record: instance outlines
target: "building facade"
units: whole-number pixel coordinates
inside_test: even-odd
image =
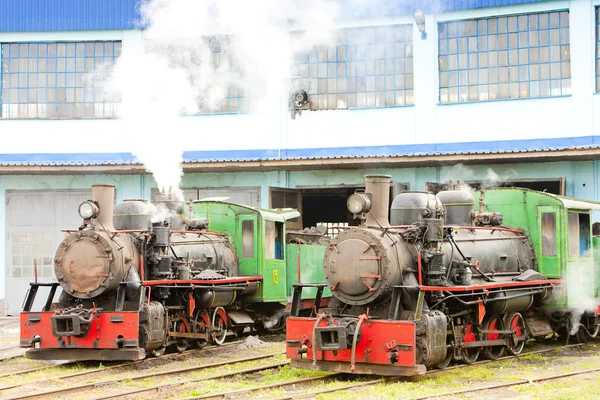
[[[599,200],[598,160],[600,152],[600,18],[600,0],[542,1],[529,0],[427,1],[397,1],[386,7],[372,7],[353,14],[344,10],[334,23],[335,40],[293,55],[290,76],[307,95],[307,104],[298,107],[289,102],[291,93],[282,93],[268,112],[252,110],[252,94],[230,87],[220,108],[182,117],[179,130],[168,135],[184,146],[183,188],[186,200],[217,196],[255,206],[292,206],[302,209],[304,227],[320,223],[348,223],[344,199],[362,184],[365,173],[391,174],[395,190],[434,190],[440,182],[461,180],[477,187],[483,181],[521,185],[591,200]],[[56,0],[51,6],[40,0],[7,0],[0,5],[1,85],[0,129],[4,138],[0,152],[0,228],[6,239],[0,249],[5,281],[0,283],[0,298],[5,297],[5,313],[18,314],[35,262],[39,279],[53,279],[52,255],[63,237],[62,229],[78,225],[77,204],[88,197],[93,183],[114,183],[118,199],[157,197],[156,183],[135,157],[135,140],[123,141],[119,116],[121,99],[105,95],[100,84],[90,77],[99,65],[112,65],[124,54],[144,54],[151,45],[139,20],[136,0]],[[160,141],[151,135],[132,131],[133,138]],[[425,20],[415,24],[414,11],[421,9]],[[303,27],[291,27],[288,32],[292,36]],[[213,52],[223,52],[223,38]]]

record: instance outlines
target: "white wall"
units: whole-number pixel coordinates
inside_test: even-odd
[[[283,96],[280,104],[276,104],[271,113],[248,115],[210,115],[185,117],[180,132],[171,132],[185,145],[185,150],[225,150],[319,148],[354,146],[374,146],[520,139],[555,138],[598,134],[600,121],[593,117],[600,111],[600,97],[595,95],[595,75],[594,6],[600,0],[574,0],[570,1],[554,1],[499,8],[489,8],[426,16],[428,39],[422,40],[415,25],[414,36],[415,106],[394,108],[341,111],[305,111],[293,121],[287,111]],[[572,95],[567,97],[483,102],[466,104],[438,105],[437,22],[450,20],[548,10],[570,9],[570,30],[572,81]],[[3,120],[0,125],[3,134],[13,139],[3,143],[0,153],[126,152],[133,151],[122,143],[118,120],[19,121]],[[123,40],[123,52],[143,52],[143,35],[141,31],[94,32],[73,32],[0,34],[0,42],[38,40]],[[413,22],[411,17],[356,22],[348,21],[339,26],[376,25]],[[83,136],[102,140],[84,140]],[[145,132],[133,132],[143,136]]]

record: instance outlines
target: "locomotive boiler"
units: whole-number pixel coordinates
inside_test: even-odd
[[[543,235],[556,226],[556,222],[546,230],[525,215],[528,196],[540,202],[560,202],[572,206],[576,203],[548,195],[513,189],[514,201],[509,203],[500,191],[480,192],[478,197],[462,190],[448,190],[437,194],[405,191],[394,199],[388,214],[390,176],[366,176],[366,191],[354,193],[348,200],[348,208],[360,222],[359,226],[347,228],[333,240],[324,255],[323,266],[326,285],[334,296],[327,307],[321,308],[317,316],[310,318],[291,315],[287,322],[287,356],[296,367],[346,372],[391,375],[415,375],[433,367],[444,367],[454,360],[472,363],[483,353],[489,359],[499,358],[506,350],[512,354],[520,353],[527,339],[545,337],[572,323],[571,307],[563,289],[565,281],[560,274],[541,273],[548,271],[547,251],[541,249]],[[591,309],[581,329],[588,337],[598,334],[598,309]],[[594,209],[589,203],[577,202],[579,208]],[[505,226],[504,215],[509,215],[511,225]]]

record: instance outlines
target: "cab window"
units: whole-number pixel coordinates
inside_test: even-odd
[[[569,257],[582,257],[589,256],[590,242],[590,215],[585,213],[568,212],[568,230],[569,252]]]
[[[250,220],[243,220],[242,223],[242,258],[254,258],[254,221]]]
[[[556,214],[553,212],[548,212],[546,213],[542,213],[541,229],[542,231],[542,256],[557,256],[556,241]]]
[[[280,222],[266,221],[265,230],[266,230],[265,234],[266,258],[269,259],[283,259],[283,223]]]

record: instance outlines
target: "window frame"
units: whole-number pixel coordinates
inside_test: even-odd
[[[64,120],[85,119],[93,120],[118,118],[118,112],[120,101],[116,95],[112,98],[103,91],[104,87],[88,77],[95,72],[97,67],[107,62],[110,69],[122,53],[123,39],[100,39],[78,41],[70,40],[10,41],[0,42],[0,79],[2,83],[0,90],[0,120]],[[16,81],[11,82],[14,76]]]
[[[311,110],[354,110],[411,107],[415,105],[413,41],[413,25],[405,23],[340,28],[336,30],[336,43],[332,45],[316,45],[308,51],[295,54],[290,68],[291,74],[299,77],[301,88],[308,92]],[[398,54],[402,50],[402,57]]]
[[[565,97],[571,96],[570,26],[570,16],[569,9],[555,9],[439,21],[437,22],[438,32],[437,46],[438,66],[438,92],[437,105],[452,105],[469,103]],[[461,23],[471,23],[471,32],[461,37],[459,29]],[[529,45],[531,32],[537,32],[535,45]],[[497,42],[500,35],[505,35],[506,45],[501,47]],[[558,44],[552,45],[551,33],[555,28]],[[546,32],[547,44],[540,44],[541,32]],[[547,48],[547,61],[541,61],[542,48]],[[457,34],[450,37],[447,30],[452,24]],[[547,26],[540,26],[542,15],[547,16]],[[490,48],[490,37],[496,37],[496,44],[494,48]],[[506,52],[506,62],[501,64],[500,56],[501,52]],[[489,53],[496,53],[494,64],[490,64]],[[531,17],[535,17],[536,29],[530,28]],[[485,38],[485,49],[480,50],[480,38]],[[526,22],[527,29],[520,29],[518,21]],[[556,27],[552,27],[552,17],[555,13],[557,17]],[[537,61],[532,63],[529,55],[537,53]],[[558,54],[554,56],[551,52],[553,46],[557,47]],[[506,89],[506,97],[501,97],[501,86]],[[512,18],[515,22],[513,31],[508,25]],[[506,82],[500,82],[502,73],[506,72]],[[497,76],[490,76],[489,70],[496,70]],[[510,60],[510,54],[518,59],[513,64]],[[511,97],[511,86],[518,94]],[[500,20],[506,21],[506,26],[500,27]],[[511,47],[510,38],[514,38],[515,47]],[[491,29],[494,25],[489,25],[490,20],[495,22],[495,29]],[[532,72],[536,73],[537,79],[530,77]],[[456,46],[451,46],[451,40],[456,40]],[[542,92],[547,85],[548,95]],[[541,77],[547,69],[547,78]],[[528,61],[521,63],[521,56]],[[485,65],[479,65],[485,57]],[[451,56],[456,56],[456,60],[450,60]],[[517,75],[511,79],[511,72]],[[470,51],[472,44],[476,50]],[[563,55],[563,51],[567,51],[568,56]],[[536,90],[536,94],[532,95],[532,90]],[[566,15],[566,23],[562,22]],[[560,93],[553,94],[557,89]],[[553,77],[557,72],[559,77]],[[449,47],[456,47],[455,51]]]

